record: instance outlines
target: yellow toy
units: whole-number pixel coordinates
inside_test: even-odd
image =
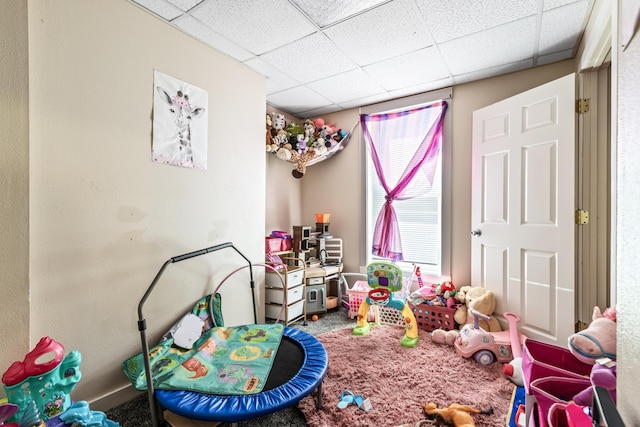
[[[388,262],[381,261],[372,263],[367,266],[367,279],[369,287],[372,288],[367,297],[361,303],[358,310],[357,321],[357,325],[353,330],[353,335],[365,335],[369,333],[371,327],[367,319],[368,313],[371,305],[386,306],[391,307],[401,312],[405,323],[405,334],[401,340],[402,347],[412,348],[416,346],[418,341],[418,332],[417,323],[413,312],[405,301],[401,299],[394,298],[392,294],[402,290],[403,285],[401,269],[395,264]]]

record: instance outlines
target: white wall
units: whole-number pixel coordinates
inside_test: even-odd
[[[640,426],[640,408],[637,402],[637,387],[640,382],[640,330],[637,323],[640,318],[640,308],[637,297],[640,280],[640,271],[638,267],[638,259],[640,255],[640,212],[640,145],[639,141],[640,129],[640,78],[638,72],[640,65],[640,40],[637,33],[631,43],[624,52],[620,47],[622,40],[615,39],[613,43],[614,61],[613,78],[617,80],[617,99],[613,104],[618,118],[614,123],[617,127],[617,200],[615,208],[617,213],[617,259],[615,263],[617,290],[617,308],[618,318],[617,341],[618,368],[617,375],[617,393],[619,409],[627,426]],[[638,5],[635,1],[621,0],[617,2],[620,16],[614,20],[622,31],[622,20],[629,22],[630,12],[621,7],[628,5]]]
[[[264,139],[265,93],[264,78],[238,62],[203,45],[126,0],[68,0],[64,2],[28,1],[28,18],[20,0],[1,5],[12,13],[12,22],[1,22],[3,37],[16,29],[20,36],[15,45],[26,44],[28,23],[29,115],[16,121],[29,123],[29,140],[19,131],[15,150],[2,143],[3,159],[13,166],[15,187],[6,194],[20,205],[1,217],[2,230],[11,230],[9,243],[3,240],[3,251],[16,250],[7,280],[12,308],[0,311],[4,335],[0,369],[21,358],[44,335],[52,336],[69,350],[79,350],[82,355],[82,379],[74,391],[73,399],[94,401],[128,384],[119,363],[141,350],[137,323],[137,304],[163,263],[172,257],[229,241],[256,263],[263,261],[265,196],[265,153],[260,145]],[[154,68],[208,91],[208,169],[204,171],[151,163],[153,84]],[[231,249],[170,265],[144,308],[151,344],[196,301],[236,267],[247,263]],[[246,269],[222,288],[226,324],[253,322],[248,274]],[[27,146],[29,187],[20,182]],[[17,52],[16,74],[25,73],[24,61]],[[28,303],[24,272],[28,268],[30,301]],[[7,325],[16,325],[16,336],[4,332]],[[11,124],[1,120],[0,127],[3,137]],[[23,216],[27,199],[29,203],[28,220]],[[259,286],[264,273],[256,272]],[[15,106],[25,112],[23,104],[18,101]],[[28,256],[20,246],[28,244]],[[25,91],[22,83],[14,92]]]

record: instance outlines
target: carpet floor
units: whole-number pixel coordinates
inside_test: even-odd
[[[135,398],[105,412],[110,420],[116,421],[123,427],[151,427],[151,421],[147,393],[142,393]],[[346,309],[341,307],[319,316],[319,320],[315,322],[308,320],[306,327],[301,320],[290,325],[290,327],[300,329],[315,336],[338,329],[355,327],[355,320],[348,318]],[[265,416],[243,421],[237,423],[238,427],[299,427],[307,426],[306,419],[300,410],[295,405],[293,406]]]
[[[110,420],[119,422],[122,427],[151,427],[151,419],[149,411],[147,393],[141,393],[138,397],[105,412]],[[356,320],[348,318],[346,309],[341,307],[319,316],[319,320],[315,322],[309,320],[305,326],[301,320],[289,326],[303,330],[315,336],[329,332],[336,331],[346,328],[353,328]],[[308,427],[309,425],[304,415],[297,405],[293,406],[259,418],[238,422],[237,427]],[[478,426],[505,426],[504,417],[497,425],[493,420],[486,424],[487,418],[481,417],[475,420]],[[328,396],[329,392],[325,386],[323,404],[335,406],[339,396]],[[335,419],[330,421],[326,420],[313,420],[312,425],[326,427],[342,427],[335,425]],[[383,427],[393,427],[399,424],[389,419],[390,424],[376,423],[375,425]],[[408,388],[403,387],[405,392],[410,393],[412,388],[416,387],[415,384]],[[308,401],[313,395],[300,404],[309,406]],[[450,398],[442,398],[442,402],[452,401]],[[366,424],[356,423],[353,425],[370,425]],[[374,391],[370,391],[372,395],[376,395]],[[376,402],[377,407],[380,407],[380,403]],[[231,424],[222,424],[226,427]],[[346,424],[344,427],[352,427]],[[416,424],[412,422],[412,427]]]

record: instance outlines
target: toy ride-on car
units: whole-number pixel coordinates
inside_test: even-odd
[[[454,346],[458,354],[466,358],[473,357],[475,361],[483,365],[489,365],[497,361],[503,363],[509,363],[514,357],[512,349],[512,338],[509,330],[497,332],[488,332],[479,326],[479,317],[489,321],[489,317],[471,308],[470,309],[474,316],[474,320],[472,324],[468,324],[462,327],[455,341]],[[509,328],[517,331],[517,323],[521,320],[517,314],[506,312],[503,314],[509,323]],[[525,337],[518,333],[518,340],[521,341],[515,345],[521,345]]]

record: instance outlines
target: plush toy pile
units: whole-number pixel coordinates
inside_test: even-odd
[[[323,118],[305,119],[301,125],[291,122],[287,124],[283,114],[273,113],[266,115],[266,151],[275,153],[279,158],[296,164],[296,168],[291,172],[295,178],[300,178],[305,175],[307,163],[317,157],[322,156],[331,150],[348,135],[344,130],[338,128],[333,122],[327,124]]]
[[[459,289],[452,291],[447,291],[447,300],[455,300],[457,304],[446,303],[447,307],[455,307],[454,318],[455,322],[461,327],[474,322],[474,316],[469,308],[472,308],[482,314],[489,316],[489,320],[479,319],[479,326],[489,332],[498,332],[503,330],[499,322],[493,315],[497,302],[495,294],[491,291],[481,287],[463,286]],[[450,330],[436,329],[431,332],[432,341],[439,344],[453,345],[458,335],[458,330]]]

